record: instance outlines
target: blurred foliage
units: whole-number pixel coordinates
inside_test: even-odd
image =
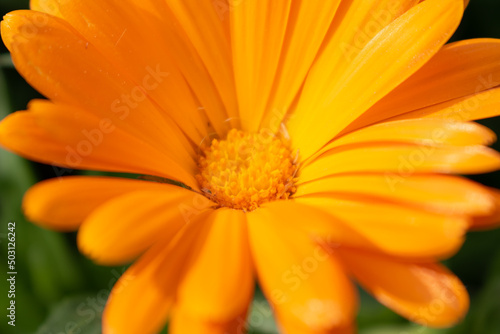
[[[5,311],[9,302],[6,297],[7,287],[6,238],[7,222],[16,221],[16,269],[18,273],[16,284],[16,298],[17,312],[15,329],[8,325],[3,314],[0,323],[0,332],[7,334],[68,334],[72,333],[95,334],[100,333],[101,312],[111,287],[125,268],[98,267],[78,253],[74,234],[61,234],[43,230],[27,222],[21,212],[21,202],[24,191],[37,181],[56,176],[51,167],[27,161],[0,149],[0,296],[0,309]],[[439,330],[424,328],[408,322],[381,305],[361,290],[361,308],[357,319],[361,334],[489,334],[500,333],[500,230],[482,233],[470,233],[462,250],[446,263],[464,282],[470,291],[472,300],[471,309],[466,319],[456,328]],[[462,23],[452,40],[481,37],[500,37],[500,0],[471,0]],[[28,101],[39,96],[17,73],[13,67],[4,45],[0,49],[0,119],[16,110],[24,109]],[[276,326],[268,305],[261,293],[257,293],[249,318],[250,334],[277,334]],[[27,8],[28,0],[0,0],[0,12],[5,13],[17,9]],[[495,187],[500,188],[499,172],[475,177],[476,181]],[[500,118],[481,122],[500,133]],[[500,149],[497,143],[494,148]]]

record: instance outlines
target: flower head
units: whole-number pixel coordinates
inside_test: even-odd
[[[499,225],[500,193],[456,175],[491,172],[500,168],[500,154],[486,147],[497,138],[489,129],[470,121],[498,115],[500,67],[500,41],[481,39],[445,44],[459,25],[464,8],[464,0],[387,1],[347,0],[312,1],[114,0],[31,0],[31,10],[11,12],[2,21],[2,37],[19,72],[49,100],[34,100],[27,110],[10,115],[0,123],[0,145],[34,160],[66,168],[132,173],[138,178],[66,176],[36,184],[25,195],[24,208],[29,219],[49,229],[77,231],[80,250],[101,265],[127,263],[137,259],[116,285],[107,304],[103,320],[103,333],[156,333],[170,320],[170,333],[243,333],[256,278],[270,303],[283,333],[353,333],[357,299],[352,280],[356,280],[382,303],[414,322],[436,327],[451,326],[463,317],[468,307],[467,289],[439,261],[453,255],[461,247],[467,230]]]
[[[225,140],[219,141],[215,138],[210,147],[204,150],[199,159],[200,173],[197,177],[201,189],[215,202],[221,207],[225,207],[247,211],[252,211],[256,209],[262,204],[274,200],[287,199],[295,192],[294,181],[298,167],[294,162],[294,158],[290,148],[280,139],[273,135],[269,137],[263,132],[257,134],[253,133],[249,134],[233,129],[228,134]]]

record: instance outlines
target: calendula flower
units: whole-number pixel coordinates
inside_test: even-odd
[[[0,123],[0,145],[23,156],[52,165],[62,177],[36,184],[23,199],[27,217],[44,227],[65,231],[77,230],[80,250],[100,264],[116,265],[137,260],[114,287],[103,316],[103,333],[156,333],[169,321],[169,333],[243,333],[256,279],[270,303],[282,333],[353,333],[358,300],[351,280],[356,280],[386,306],[414,322],[435,327],[452,326],[464,316],[469,305],[466,288],[439,261],[453,255],[461,247],[467,230],[497,226],[500,207],[500,193],[456,175],[490,172],[500,168],[500,154],[486,147],[496,139],[494,133],[471,120],[499,115],[500,41],[480,38],[445,45],[459,24],[464,10],[464,0],[339,0],[317,1],[295,0],[127,0],[31,0],[31,10],[8,13],[2,24],[2,37],[20,74],[49,100],[33,100],[26,111],[15,112]],[[136,178],[67,176],[61,167],[137,174]]]

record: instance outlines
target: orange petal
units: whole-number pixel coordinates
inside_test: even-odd
[[[231,50],[229,32],[229,14],[233,9],[234,3],[223,0],[206,1],[192,0],[170,0],[165,3],[170,9],[164,13],[165,25],[170,21],[174,23],[175,32],[192,47],[192,51],[179,54],[179,64],[189,81],[191,86],[195,89],[204,108],[209,108],[208,112],[209,116],[213,116],[213,122],[225,121],[224,124],[212,124],[218,129],[239,127],[238,107],[236,97],[234,79],[234,74],[232,68]],[[195,71],[185,59],[190,59],[194,55],[200,56],[201,62],[200,70]],[[218,101],[212,101],[213,99],[222,100],[222,105],[217,108]]]
[[[29,189],[26,193],[23,200],[23,206],[24,212],[28,219],[43,227],[63,231],[71,231],[76,230],[88,215],[102,204],[114,198],[127,193],[139,190],[156,189],[161,189],[165,186],[158,183],[127,179],[103,177],[91,177],[69,176],[65,177],[52,179],[40,182]]]
[[[470,1],[471,0],[464,0],[464,9],[467,7]],[[424,0],[419,0],[419,2],[422,2],[426,0]]]
[[[0,144],[6,148],[26,157],[43,163],[75,169],[90,169],[108,171],[155,175],[179,180],[193,187],[198,187],[192,172],[195,168],[192,159],[174,161],[171,154],[167,152],[160,151],[120,128],[114,118],[99,118],[81,110],[67,106],[55,105],[46,101],[34,101],[30,106],[30,111],[17,112],[6,117],[0,124]]]
[[[353,175],[338,175],[298,185],[295,198],[327,195],[333,197],[341,198],[346,195],[367,200],[374,199],[423,209],[445,214],[457,214],[478,215],[491,213],[495,206],[493,196],[482,186],[464,178],[444,175],[414,175],[406,177],[399,177],[388,174],[357,174]]]
[[[341,2],[329,31],[326,37],[322,48],[309,72],[300,96],[302,106],[311,110],[320,106],[322,101],[331,93],[332,84],[339,80],[355,58],[378,33],[400,16],[417,4],[418,0],[350,0]],[[304,106],[305,102],[310,103],[310,106]],[[306,112],[306,110],[301,110],[297,112]]]
[[[370,109],[348,128],[353,129],[357,128],[399,115],[414,111],[419,114],[419,109],[430,107],[440,103],[480,93],[493,87],[500,85],[500,65],[498,61],[500,54],[500,41],[495,39],[472,39],[453,43],[445,46],[423,67]],[[464,118],[459,120],[467,120],[475,118]],[[477,99],[476,103],[484,101]]]
[[[257,132],[262,118],[267,108],[267,103],[275,77],[279,62],[285,36],[292,1],[288,0],[277,2],[273,1],[260,0],[256,1],[244,1],[239,4],[230,12],[231,28],[231,36],[234,67],[239,106],[239,113],[243,130],[250,132]]]
[[[286,221],[289,226],[301,229],[304,233],[333,245],[341,245],[346,247],[386,253],[401,258],[422,261],[428,261],[437,257],[446,258],[456,253],[463,243],[465,233],[468,227],[468,221],[462,217],[441,215],[403,206],[381,202],[358,199],[339,199],[325,195],[320,197],[305,197],[286,202],[282,201],[267,204],[266,208],[277,219]],[[303,225],[304,220],[309,223]]]
[[[56,0],[30,0],[30,9],[37,11],[43,12],[54,16],[61,17],[61,16],[60,12],[58,8],[58,4]]]
[[[278,210],[274,211],[267,208],[260,208],[247,215],[252,253],[260,283],[267,298],[271,303],[277,315],[278,320],[283,319],[287,323],[298,323],[313,333],[323,333],[350,325],[354,319],[357,305],[357,297],[352,285],[345,275],[342,267],[337,261],[336,257],[328,253],[310,237],[295,226],[291,225],[290,219],[303,223],[307,215],[297,215],[297,210],[292,214],[284,210]]]
[[[169,325],[169,334],[184,334],[188,333],[205,334],[242,334],[246,333],[246,328],[247,324],[245,314],[238,317],[227,323],[219,324],[221,323],[212,323],[204,321],[202,319],[191,316],[185,312],[176,308],[173,312]]]
[[[174,240],[169,243],[159,242],[146,253],[135,263],[129,268],[114,287],[108,300],[103,316],[103,334],[151,334],[159,332],[166,322],[175,302],[175,296],[178,284],[182,277],[189,262],[188,259],[199,250],[197,242],[206,231],[203,219],[207,216],[202,214],[193,223],[188,225]]]
[[[346,265],[359,282],[383,304],[412,321],[431,327],[448,327],[454,325],[464,317],[469,305],[469,298],[465,288],[459,279],[442,266],[437,264],[424,264],[402,263],[392,259],[368,253],[364,253],[350,250],[339,249],[339,253]]]
[[[475,217],[473,217],[470,228],[473,230],[482,230],[496,228],[500,228],[500,190],[492,188],[487,188],[487,189],[494,200],[495,205],[494,206],[494,210],[487,215],[482,215]]]
[[[494,132],[488,128],[473,122],[461,122],[438,119],[405,119],[407,120],[391,121],[385,122],[369,126],[347,134],[339,138],[334,140],[320,150],[315,156],[337,147],[348,145],[364,143],[383,142],[414,143],[416,144],[447,145],[463,146],[472,145],[489,145],[495,142],[497,138]]]
[[[130,77],[102,54],[97,47],[77,32],[66,22],[53,16],[35,11],[16,11],[7,14],[2,22],[2,35],[5,40],[12,41],[10,47],[13,61],[17,69],[30,84],[44,95],[53,101],[76,106],[93,113],[99,118],[114,118],[120,121],[120,127],[152,145],[158,145],[167,150],[174,150],[177,157],[185,159],[195,153],[193,148],[183,133],[174,122],[161,111],[141,83],[134,82]],[[153,63],[153,67],[145,68],[143,78],[147,78],[150,84],[160,85],[170,73]]]
[[[130,262],[159,239],[169,241],[186,225],[199,215],[214,205],[206,197],[180,187],[164,184],[162,188],[138,190],[115,198],[105,203],[92,212],[86,219],[80,228],[78,235],[78,245],[81,252],[100,264],[115,265]]]
[[[143,86],[155,105],[172,118],[194,142],[199,143],[208,133],[207,118],[192,93],[191,89],[182,72],[184,68],[178,65],[177,60],[182,58],[182,63],[188,64],[192,71],[197,71],[198,81],[206,71],[198,58],[195,50],[187,50],[188,41],[182,40],[182,36],[174,32],[174,20],[169,19],[165,2],[161,3],[157,0],[133,1],[124,6],[122,2],[117,0],[72,2],[56,0],[46,0],[38,4],[39,10],[57,15],[68,22],[103,54],[135,82]],[[158,85],[148,74],[147,69],[156,67],[167,74]],[[204,90],[208,92],[212,85],[209,81]],[[203,93],[200,99],[201,103],[205,102]],[[196,92],[200,93],[199,87],[194,85]]]
[[[464,121],[488,118],[500,115],[500,88],[496,88],[488,90],[434,105],[410,112],[395,117],[390,120],[422,118],[442,119],[448,121]]]
[[[203,322],[221,324],[228,323],[245,313],[252,299],[254,283],[253,272],[253,265],[250,256],[246,218],[244,211],[221,208],[217,210],[209,217],[210,229],[205,240],[202,244],[199,256],[193,260],[179,288],[177,306],[184,313]]]
[[[354,325],[349,325],[345,327],[341,328],[336,328],[324,330],[315,330],[310,328],[306,326],[302,323],[295,321],[291,318],[281,318],[279,321],[278,326],[280,333],[293,334],[354,334],[358,333]]]
[[[386,27],[372,39],[340,75],[329,88],[322,100],[299,99],[297,108],[288,124],[290,134],[296,147],[300,148],[303,157],[308,157],[325,144],[374,104],[414,73],[430,59],[452,35],[460,21],[463,9],[463,3],[459,0],[427,0],[409,10]],[[309,136],[313,131],[316,136]]]
[[[293,0],[291,5],[286,28],[286,34],[284,39],[277,71],[267,108],[261,123],[260,128],[270,132],[276,132],[280,127],[283,119],[299,93],[305,79],[329,31],[334,23],[338,8],[343,1],[335,0],[321,1]],[[240,49],[237,54],[247,51]],[[261,0],[262,4],[267,1]],[[272,25],[278,24],[274,21]]]
[[[451,147],[398,144],[369,144],[336,149],[329,151],[301,169],[299,173],[300,182],[306,182],[319,179],[323,177],[345,173],[371,172],[382,173],[393,178],[403,179],[414,174],[429,173],[443,173],[470,174],[491,172],[500,168],[500,154],[492,149],[482,146]]]
[[[30,8],[33,10],[44,12],[55,16],[62,17],[62,15],[59,10],[59,6],[67,4],[68,1],[62,0],[30,0]],[[147,11],[149,13],[153,14],[158,12],[158,4],[157,0],[129,0],[129,3],[142,9]]]

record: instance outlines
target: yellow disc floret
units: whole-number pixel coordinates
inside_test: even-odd
[[[279,199],[287,199],[295,192],[294,179],[298,167],[294,162],[295,158],[288,144],[280,138],[268,135],[263,132],[248,134],[233,128],[228,134],[225,140],[213,140],[210,147],[204,148],[199,160],[200,173],[196,176],[204,193],[212,200],[221,206],[247,211],[253,211],[263,203]]]

